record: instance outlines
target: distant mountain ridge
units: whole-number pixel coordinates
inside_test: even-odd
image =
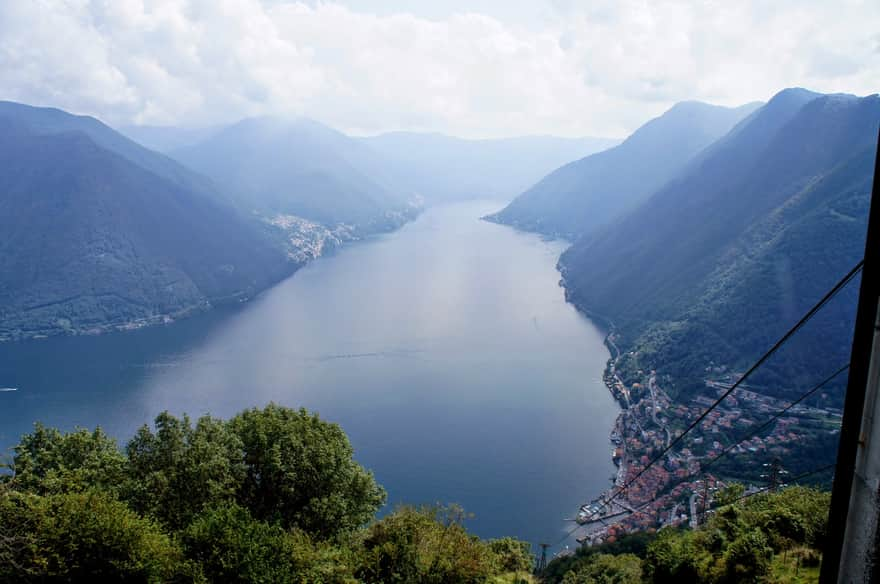
[[[552,170],[564,164],[618,144],[620,140],[604,138],[564,138],[552,136],[525,136],[495,139],[467,139],[438,133],[395,131],[371,136],[349,137],[365,146],[372,153],[369,163],[359,169],[368,176],[379,175],[384,186],[406,193],[419,195],[429,204],[480,198],[486,199],[509,200],[535,183]],[[128,126],[122,128],[123,133],[146,146],[171,155],[186,151],[193,146],[210,138],[225,128],[219,126],[196,128],[161,126]]]
[[[93,117],[72,114],[56,108],[46,107],[37,107],[10,101],[0,101],[0,117],[9,120],[13,120],[34,135],[55,135],[67,132],[80,132],[86,135],[99,146],[123,157],[131,162],[184,187],[208,194],[216,188],[208,179],[193,172],[168,156],[153,151],[126,137]]]
[[[192,127],[184,126],[180,127],[167,125],[125,125],[117,128],[118,131],[130,139],[149,149],[168,155],[172,151],[194,145],[206,139],[220,131],[221,126],[200,126]]]
[[[213,197],[210,182],[163,155],[144,149],[93,118],[70,115],[60,110],[4,102],[0,104],[0,250],[0,341],[69,332],[83,333],[145,325],[201,310],[214,303],[247,298],[288,274],[296,267],[264,227]]]
[[[172,128],[128,128],[128,132],[172,149],[173,158],[144,147],[93,118],[11,102],[0,102],[0,126],[6,131],[0,142],[5,164],[0,170],[0,303],[0,341],[61,333],[86,333],[143,326],[203,310],[215,303],[248,298],[312,259],[348,241],[398,227],[420,211],[418,192],[445,176],[442,159],[432,166],[426,162],[436,150],[422,148],[421,166],[409,168],[404,160],[375,151],[367,139],[354,139],[311,120],[246,119],[232,126],[192,130]],[[543,138],[503,141],[506,147],[530,153],[544,144],[548,161],[560,155],[554,148],[579,141]],[[472,196],[487,195],[478,188]],[[458,185],[467,181],[460,172]]]
[[[589,137],[579,138],[563,138],[551,136],[526,136],[497,139],[466,139],[435,133],[392,132],[359,139],[385,158],[389,165],[389,174],[399,183],[433,203],[478,198],[508,201],[537,182],[550,171],[569,162],[616,145],[619,140]]]
[[[236,204],[249,211],[253,210],[265,216],[293,215],[330,226],[342,223],[352,225],[367,232],[398,226],[412,211],[413,195],[399,188],[386,177],[382,161],[365,145],[331,128],[305,118],[290,121],[271,118],[250,118],[221,129],[200,142],[171,152],[172,156],[217,182]]]
[[[672,178],[699,152],[724,135],[761,104],[748,104],[734,109],[697,102],[680,102],[662,115],[644,124],[618,146],[570,163],[552,172],[488,219],[526,230],[573,238],[597,230],[624,212],[634,207]]]
[[[783,90],[691,163],[685,172],[652,195],[646,202],[593,237],[582,237],[560,259],[568,297],[584,310],[605,316],[616,324],[626,351],[633,351],[632,368],[656,368],[697,389],[709,364],[740,368],[766,348],[862,256],[880,113],[879,96],[820,95],[800,89]],[[810,330],[805,330],[762,376],[780,392],[812,382],[848,358],[856,289],[853,285],[838,300],[821,313]]]

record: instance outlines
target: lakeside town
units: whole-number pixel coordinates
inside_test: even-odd
[[[622,408],[610,435],[611,457],[617,467],[612,486],[591,502],[583,505],[575,519],[579,525],[572,533],[580,544],[591,545],[612,541],[624,534],[681,525],[696,527],[711,510],[716,495],[734,482],[745,483],[745,493],[755,492],[783,479],[787,471],[757,460],[784,460],[794,446],[816,432],[838,433],[842,413],[838,409],[797,404],[768,425],[768,420],[790,405],[789,401],[765,395],[748,385],[742,385],[703,419],[685,439],[664,454],[664,459],[649,467],[651,461],[669,447],[678,435],[704,412],[739,378],[739,374],[717,367],[707,368],[706,391],[685,403],[678,403],[661,387],[656,370],[636,370],[635,381],[625,383],[618,371],[623,355],[615,342],[615,335],[612,331],[605,340],[612,353],[604,377],[606,385]],[[724,456],[754,461],[761,473],[758,481],[723,475],[716,467],[709,473],[706,468]]]

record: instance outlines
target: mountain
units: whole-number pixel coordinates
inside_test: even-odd
[[[35,107],[10,101],[0,101],[0,117],[14,121],[34,135],[55,135],[67,132],[81,132],[97,145],[126,159],[134,164],[185,188],[204,193],[211,193],[217,189],[207,178],[191,171],[169,157],[150,150],[131,140],[93,117],[74,115],[59,109]]]
[[[135,144],[93,118],[69,115],[61,110],[0,102],[0,255],[0,339],[14,339],[66,332],[80,333],[136,326],[204,309],[214,303],[248,297],[288,274],[293,266],[265,226],[243,216],[212,194],[210,181],[190,171],[173,160]]]
[[[174,126],[127,125],[119,127],[118,131],[130,139],[149,149],[166,154],[172,151],[194,145],[207,139],[220,130],[222,127],[214,126],[196,127]]]
[[[616,145],[618,141],[604,138],[563,138],[548,136],[528,136],[512,138],[471,140],[433,133],[392,132],[360,139],[389,162],[389,174],[408,189],[421,195],[429,202],[438,202],[479,198],[509,200],[531,186],[552,170],[569,162]]]
[[[706,151],[679,176],[652,195],[643,204],[596,235],[579,239],[560,259],[568,296],[580,307],[615,323],[624,349],[632,352],[633,369],[658,369],[691,388],[701,388],[706,366],[738,370],[758,357],[862,257],[880,117],[880,98],[876,95],[860,98],[848,95],[820,95],[796,88],[781,92]],[[851,284],[763,370],[760,378],[772,392],[805,387],[848,361],[857,285]]]
[[[523,229],[572,238],[595,230],[640,202],[676,175],[690,159],[733,128],[737,123],[755,110],[760,104],[748,104],[734,109],[697,102],[681,102],[667,112],[643,125],[618,146],[573,162],[555,170],[519,196],[505,208],[488,219]]]
[[[382,230],[399,224],[412,210],[410,194],[398,188],[385,174],[385,164],[368,146],[333,129],[308,119],[288,121],[270,118],[253,118],[225,127],[197,144],[172,151],[171,155],[188,166],[210,177],[220,184],[235,202],[249,211],[255,211],[264,216],[293,215],[330,226],[343,223],[355,226],[364,231]]]

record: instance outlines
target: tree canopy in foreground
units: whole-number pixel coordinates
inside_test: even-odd
[[[387,496],[371,474],[354,460],[352,446],[340,427],[307,412],[271,404],[262,409],[247,410],[226,421],[205,415],[196,421],[162,412],[151,427],[144,425],[122,450],[101,430],[78,429],[67,434],[39,424],[18,442],[9,473],[0,482],[0,583],[11,582],[300,582],[319,583],[512,582],[527,578],[533,560],[528,544],[508,538],[486,542],[466,532],[463,511],[455,507],[402,507],[379,519],[375,519]]]

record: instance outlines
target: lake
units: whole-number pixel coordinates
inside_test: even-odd
[[[578,506],[608,487],[614,470],[610,457],[609,434],[618,410],[601,379],[608,355],[601,332],[565,301],[555,264],[565,245],[478,219],[504,204],[481,201],[432,208],[399,231],[361,242],[311,264],[245,305],[221,309],[171,325],[94,337],[69,337],[0,345],[0,387],[18,387],[18,391],[0,393],[0,446],[7,448],[37,420],[63,428],[100,425],[123,442],[162,410],[227,417],[242,409],[272,402],[318,411],[323,418],[341,424],[355,447],[357,459],[372,471],[389,493],[389,504],[455,502],[476,515],[467,526],[484,538],[511,535],[533,542],[556,543],[573,524],[564,520],[576,514]]]

